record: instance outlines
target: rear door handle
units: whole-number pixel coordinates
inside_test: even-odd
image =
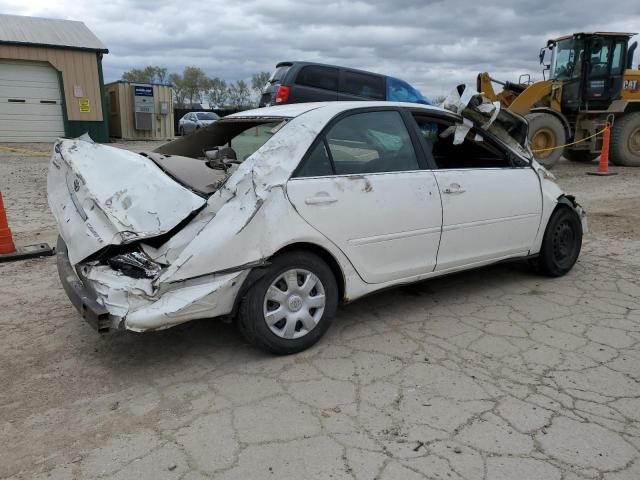
[[[452,184],[444,188],[443,191],[444,194],[461,194],[465,192],[465,191],[459,184],[455,183]]]
[[[316,196],[305,198],[305,204],[310,205],[318,205],[329,204],[334,203],[338,201],[338,199],[329,195],[327,192],[320,192],[315,195]]]

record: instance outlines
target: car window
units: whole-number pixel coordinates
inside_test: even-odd
[[[220,119],[218,115],[212,112],[200,112],[196,114],[197,119],[202,120],[215,120]]]
[[[412,142],[400,113],[396,111],[383,111],[381,112],[368,112],[351,115],[340,120],[334,125],[306,158],[304,163],[298,172],[298,176],[327,175],[331,173],[328,167],[333,167],[333,173],[340,175],[418,170],[419,166]]]
[[[280,66],[275,69],[268,81],[268,84],[280,83],[291,68],[291,65],[283,65],[285,66]]]
[[[338,87],[338,69],[336,68],[310,65],[302,67],[298,74],[295,83],[300,85],[307,86],[329,90],[337,91]]]
[[[405,81],[391,77],[387,77],[387,100],[392,101],[417,103],[430,104],[430,101],[424,97],[421,93]]]
[[[318,142],[309,155],[306,157],[304,162],[301,166],[296,175],[298,177],[328,176],[333,174],[333,169],[329,155],[327,151],[325,140]]]
[[[255,152],[274,135],[285,122],[271,122],[260,125],[251,127],[236,135],[230,140],[228,144],[235,152],[238,160],[243,161]]]
[[[513,166],[509,156],[501,149],[474,129],[470,129],[461,144],[454,144],[454,124],[446,121],[421,117],[416,117],[416,121],[427,146],[427,155],[431,155],[439,169],[464,169],[487,168],[509,168]],[[526,162],[522,161],[522,166],[527,166]]]
[[[382,100],[386,99],[385,88],[385,81],[383,77],[345,70],[342,72],[340,88],[340,92],[374,99],[378,99]]]

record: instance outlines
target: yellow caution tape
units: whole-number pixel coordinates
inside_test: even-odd
[[[600,131],[599,131],[594,134],[587,137],[581,139],[577,141],[566,144],[559,146],[542,149],[532,150],[533,153],[537,153],[542,152],[555,150],[560,149],[580,143],[595,137],[603,133],[608,129],[606,128]]]
[[[0,145],[0,150],[3,150],[18,153],[22,153],[41,156],[48,156],[52,153],[49,151],[39,151],[28,149],[16,147],[12,147],[4,146]]]

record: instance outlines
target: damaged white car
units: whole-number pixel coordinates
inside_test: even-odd
[[[48,176],[49,203],[59,225],[58,267],[63,287],[81,315],[99,332],[123,329],[141,332],[163,329],[194,319],[218,317],[235,320],[248,341],[273,353],[286,354],[304,350],[325,333],[339,304],[388,287],[511,259],[531,259],[543,273],[554,276],[568,272],[577,260],[586,223],[584,213],[572,197],[564,195],[545,170],[534,161],[526,142],[526,121],[459,89],[449,101],[449,110],[415,104],[380,102],[329,102],[270,107],[231,115],[191,135],[140,155],[80,138],[56,142]]]

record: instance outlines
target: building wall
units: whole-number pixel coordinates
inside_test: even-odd
[[[49,63],[62,74],[62,83],[66,109],[67,121],[102,121],[103,117],[97,54],[92,51],[84,51],[55,48],[46,48],[26,46],[0,44],[0,58],[6,59],[40,61]],[[79,98],[89,99],[90,112],[86,113],[80,111]],[[74,86],[79,86],[82,90],[82,97],[78,98],[74,94]]]
[[[155,113],[153,117],[153,125],[152,130],[135,130],[132,84],[125,82],[117,82],[105,85],[108,101],[108,116],[110,135],[114,137],[130,140],[166,140],[174,138],[172,91],[171,87],[162,85],[153,85]],[[168,115],[160,115],[160,102],[167,102],[168,108]]]

